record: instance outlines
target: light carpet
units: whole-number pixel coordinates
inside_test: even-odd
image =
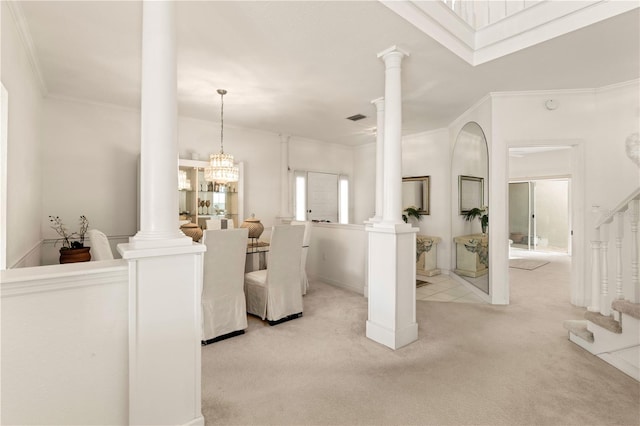
[[[509,267],[514,268],[528,270],[533,270],[538,268],[549,263],[548,261],[536,259],[509,259]]]
[[[568,301],[568,280],[529,278],[541,274],[569,275],[563,271],[555,271],[554,262],[541,272],[511,269],[511,304],[507,306],[417,301],[419,340],[395,351],[365,338],[368,302],[361,295],[314,281],[304,299],[304,317],[272,327],[251,316],[246,334],[202,347],[202,409],[207,425],[590,425],[638,425],[640,409],[640,385],[633,379],[569,341],[562,320],[582,317],[583,309],[572,307]]]

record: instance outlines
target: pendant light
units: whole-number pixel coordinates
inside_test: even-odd
[[[239,177],[239,169],[234,164],[234,157],[230,154],[225,154],[223,148],[223,135],[224,125],[223,123],[224,95],[228,92],[223,89],[218,89],[217,93],[221,95],[221,135],[220,152],[217,154],[211,154],[210,157],[209,166],[205,168],[204,176],[206,181],[213,181],[221,183],[237,182]]]

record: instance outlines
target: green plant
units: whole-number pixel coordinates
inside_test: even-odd
[[[466,221],[471,221],[478,217],[480,218],[482,228],[485,229],[488,227],[488,206],[484,206],[481,208],[473,208],[463,214]]]
[[[63,249],[81,248],[84,247],[85,234],[87,233],[89,223],[87,218],[83,215],[81,215],[79,220],[80,228],[79,232],[70,232],[58,216],[49,216],[49,220],[51,224],[51,228],[55,230],[61,237],[58,241],[61,241]]]
[[[411,216],[419,221],[422,219],[422,214],[421,216],[420,212],[417,207],[413,206],[412,206],[405,208],[402,215],[402,218],[405,223],[408,223],[408,220]]]

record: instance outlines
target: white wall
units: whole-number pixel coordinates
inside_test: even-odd
[[[128,338],[128,268],[123,260],[95,262],[16,269],[2,271],[2,365],[2,411],[2,424],[82,425],[97,424],[121,425],[128,424],[129,399]]]
[[[521,157],[509,157],[509,180],[526,179],[524,180],[548,177],[569,176],[572,172],[571,168],[572,164],[571,157],[572,154],[570,149],[558,150],[527,154]]]
[[[354,175],[352,180],[354,213],[351,222],[355,224],[360,224],[375,216],[376,201],[375,197],[376,189],[376,142],[367,144],[358,146],[354,148]]]
[[[48,216],[59,216],[71,231],[77,231],[80,214],[87,216],[91,228],[99,229],[112,239],[123,242],[137,231],[137,163],[140,150],[140,115],[136,110],[100,104],[83,103],[74,101],[49,98],[45,101],[42,125],[43,175],[44,187],[42,198],[43,211],[40,221],[45,242],[43,250],[43,264],[57,263],[57,252],[60,245],[55,246],[51,240],[59,237],[50,227]]]
[[[312,226],[308,257],[306,267],[310,280],[317,280],[363,294],[366,282],[367,236],[364,225],[348,225],[317,223],[313,223]]]
[[[579,200],[579,208],[574,208],[573,226],[574,244],[578,244],[580,251],[574,250],[574,262],[579,264],[580,270],[572,271],[578,283],[577,294],[572,303],[582,306],[588,304],[590,297],[590,281],[590,242],[596,217],[590,214],[592,204],[612,208],[640,184],[638,169],[625,155],[624,142],[627,136],[638,129],[640,114],[640,89],[638,81],[627,83],[605,88],[567,91],[516,93],[493,95],[494,109],[493,156],[499,163],[492,166],[492,173],[501,168],[508,168],[507,150],[509,146],[528,146],[545,144],[562,145],[571,145],[572,198]],[[507,206],[506,176],[491,193],[491,202]],[[545,100],[554,98],[559,106],[556,110],[545,109]],[[582,186],[576,187],[576,177],[583,179]],[[492,186],[495,181],[492,176]]]
[[[8,124],[7,173],[7,227],[0,232],[6,232],[7,244],[6,262],[8,267],[21,266],[34,266],[39,260],[40,228],[42,208],[41,203],[42,194],[40,126],[42,97],[39,87],[7,2],[1,2],[1,28],[2,32],[1,45],[2,82],[7,89],[9,102]]]
[[[420,230],[417,234],[440,237],[442,241],[437,248],[437,264],[440,269],[449,270],[450,261],[451,233],[450,229],[451,219],[449,203],[450,197],[449,189],[451,178],[450,166],[451,162],[449,150],[449,133],[447,129],[438,129],[433,131],[404,136],[402,142],[402,177],[421,176],[430,176],[430,215],[422,215],[422,220],[417,223]],[[417,226],[414,220],[413,226]]]

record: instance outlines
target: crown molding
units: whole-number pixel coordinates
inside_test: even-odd
[[[35,46],[20,2],[16,0],[6,0],[9,9],[12,17],[16,25],[19,37],[23,45],[33,72],[38,84],[41,93],[44,98],[48,95],[48,90],[43,75],[40,63],[36,54]]]

